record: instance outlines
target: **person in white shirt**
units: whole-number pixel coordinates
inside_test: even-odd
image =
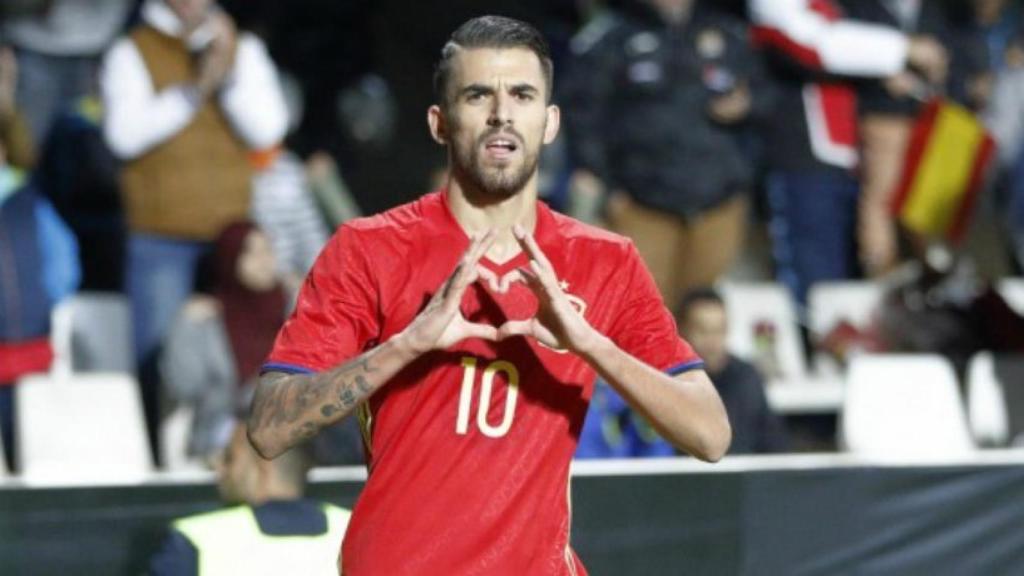
[[[153,448],[156,455],[158,380],[155,361],[160,343],[178,309],[192,291],[197,263],[225,224],[249,216],[252,174],[249,152],[273,147],[283,139],[287,124],[287,112],[277,73],[263,43],[256,36],[237,32],[232,19],[210,0],[146,0],[141,9],[142,23],[112,45],[103,62],[99,81],[105,110],[103,130],[107,142],[114,154],[124,161],[121,179],[122,195],[129,233],[125,289],[132,301],[136,356]]]

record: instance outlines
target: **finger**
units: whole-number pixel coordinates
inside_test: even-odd
[[[541,264],[536,261],[530,261],[529,266],[539,287],[543,290],[550,299],[554,300],[564,294],[553,272],[549,270],[543,270]]]
[[[456,267],[442,291],[442,297],[448,300],[460,301],[467,287],[479,278],[478,261],[494,241],[494,234],[491,229],[485,235],[472,237],[470,245],[464,253],[462,258]]]
[[[488,229],[484,234],[480,235],[467,251],[467,262],[475,265],[486,253],[491,247],[497,235],[494,229]]]
[[[543,295],[545,291],[543,283],[540,279],[536,271],[532,270],[535,263],[531,262],[530,267],[520,267],[517,270],[529,288],[540,295]]]
[[[445,310],[451,312],[455,310],[460,306],[465,292],[468,286],[479,279],[479,271],[474,267],[466,269],[461,263],[460,266],[446,284],[442,294],[443,299],[442,306]]]
[[[500,340],[515,336],[534,336],[534,321],[530,319],[528,320],[512,320],[505,323],[497,330],[497,337]]]
[[[463,321],[462,326],[462,332],[466,338],[479,338],[494,341],[500,339],[498,329],[491,325]]]
[[[551,269],[551,265],[546,256],[540,248],[532,234],[527,233],[521,225],[517,224],[513,226],[513,234],[526,252],[530,255],[531,259],[535,260],[542,264],[543,268],[547,269]]]

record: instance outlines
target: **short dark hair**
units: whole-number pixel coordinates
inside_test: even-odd
[[[490,48],[500,49],[509,48],[523,48],[531,51],[539,58],[547,90],[547,100],[551,101],[553,88],[553,67],[548,44],[540,32],[533,26],[523,21],[501,16],[488,15],[474,18],[463,23],[452,35],[441,51],[441,57],[435,68],[433,80],[435,95],[439,103],[447,103],[452,60],[459,49]]]
[[[714,289],[708,286],[701,286],[693,289],[687,292],[678,303],[676,310],[676,317],[680,322],[685,320],[687,313],[694,307],[700,304],[715,304],[724,307],[724,301],[721,295]]]

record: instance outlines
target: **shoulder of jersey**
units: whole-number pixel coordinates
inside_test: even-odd
[[[626,237],[608,230],[588,224],[552,210],[551,212],[553,221],[557,227],[559,236],[568,241],[580,240],[626,249],[631,241]]]
[[[417,199],[376,214],[351,220],[342,225],[357,231],[370,233],[377,232],[390,232],[407,231],[422,223],[424,218],[424,207],[428,203],[437,201],[438,192],[431,192]]]

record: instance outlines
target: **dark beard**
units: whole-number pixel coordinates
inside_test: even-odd
[[[537,169],[539,161],[539,151],[530,154],[526,150],[523,138],[518,138],[518,142],[524,152],[524,160],[518,169],[512,166],[499,170],[492,170],[486,171],[481,167],[480,158],[481,143],[494,133],[488,133],[479,139],[467,156],[460,153],[457,148],[452,147],[452,170],[453,176],[473,189],[479,191],[484,197],[496,199],[503,199],[511,197],[521,191]]]

